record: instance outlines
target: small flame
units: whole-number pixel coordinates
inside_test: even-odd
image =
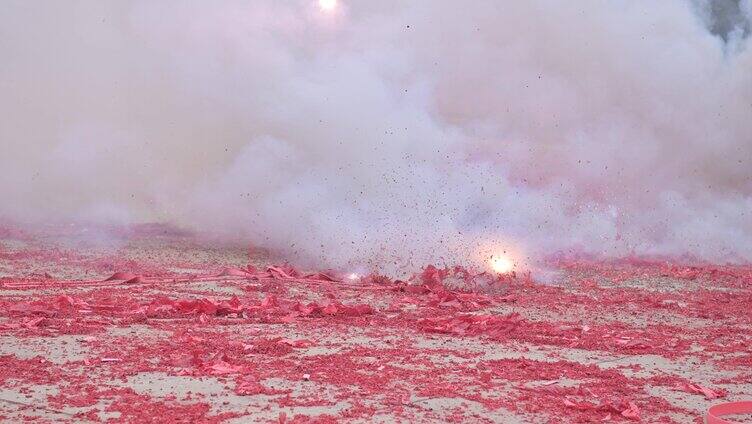
[[[330,12],[334,11],[337,7],[338,3],[337,0],[320,0],[318,1],[319,7],[320,9],[325,12]]]
[[[515,265],[513,261],[508,257],[504,255],[495,255],[490,258],[489,263],[490,266],[493,271],[499,273],[507,273],[513,270]]]
[[[349,280],[356,280],[360,278],[360,275],[356,273],[353,272],[346,275],[346,278]]]

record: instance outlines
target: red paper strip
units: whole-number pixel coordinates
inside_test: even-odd
[[[712,406],[707,412],[706,419],[707,424],[732,424],[732,422],[725,420],[719,417],[726,415],[741,414],[748,414],[752,413],[752,401],[741,401],[735,402],[724,403]]]

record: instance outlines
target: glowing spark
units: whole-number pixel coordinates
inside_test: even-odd
[[[331,12],[335,10],[337,6],[337,0],[319,0],[318,3],[321,10],[327,12]]]
[[[493,271],[499,273],[507,273],[513,270],[514,264],[512,260],[505,256],[498,255],[496,256],[492,256],[489,261],[489,264]]]
[[[360,278],[360,276],[356,273],[351,273],[347,275],[346,278],[350,280],[356,280]]]

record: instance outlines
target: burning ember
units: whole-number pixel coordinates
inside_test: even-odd
[[[337,7],[338,5],[338,1],[336,0],[320,0],[318,1],[319,7],[320,9],[325,12],[330,12],[334,11]]]
[[[507,256],[502,254],[493,256],[489,259],[489,265],[494,272],[502,274],[510,272],[515,268],[515,265],[511,258]]]

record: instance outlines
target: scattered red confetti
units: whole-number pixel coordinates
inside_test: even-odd
[[[699,402],[732,396],[724,386],[745,383],[749,373],[712,381],[699,375],[696,382],[674,375],[635,376],[643,368],[627,360],[644,355],[682,363],[691,358],[722,370],[744,370],[751,365],[752,268],[723,266],[690,267],[650,261],[597,263],[556,260],[551,263],[579,277],[564,285],[536,285],[529,274],[490,275],[461,268],[426,268],[404,282],[373,274],[355,281],[332,272],[302,273],[287,265],[270,267],[143,263],[115,258],[90,258],[66,251],[28,249],[18,252],[0,252],[2,258],[21,269],[32,260],[79,266],[110,278],[68,281],[42,274],[0,278],[0,284],[9,295],[0,298],[0,330],[17,340],[52,340],[63,335],[76,336],[88,354],[56,364],[41,356],[23,358],[10,353],[0,356],[0,384],[7,390],[22,390],[29,385],[55,385],[60,391],[47,397],[48,408],[89,408],[75,418],[96,421],[103,419],[92,410],[115,414],[121,422],[217,422],[244,415],[213,410],[216,401],[195,392],[183,397],[150,395],[113,383],[150,373],[172,377],[218,380],[227,392],[250,400],[263,395],[269,421],[302,423],[368,420],[381,413],[409,422],[417,412],[444,421],[484,421],[467,401],[486,411],[506,410],[537,422],[679,422],[677,417],[699,417],[698,412],[679,407],[647,390],[650,386],[686,393]],[[621,283],[634,279],[661,277],[683,285],[674,290],[648,290]],[[303,415],[270,408],[333,407],[344,402],[348,407],[335,413]],[[433,399],[461,399],[463,403],[435,411],[424,405]],[[614,367],[601,366],[598,357],[626,361]],[[135,328],[160,336],[121,335]],[[565,357],[574,351],[587,356],[581,362]],[[198,270],[183,274],[165,271],[171,267]],[[651,318],[672,315],[676,322]],[[614,315],[632,319],[607,320]]]

